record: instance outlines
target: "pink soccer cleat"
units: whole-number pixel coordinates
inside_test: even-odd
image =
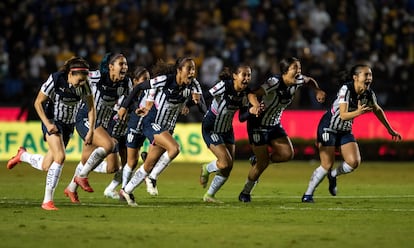
[[[56,208],[53,201],[49,201],[47,202],[42,204],[41,207],[45,210],[58,210],[57,206]]]

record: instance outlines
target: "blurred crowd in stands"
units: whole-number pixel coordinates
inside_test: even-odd
[[[336,93],[339,72],[347,69],[355,63],[366,62],[372,65],[374,76],[374,89],[381,105],[386,109],[414,110],[414,0],[222,0],[197,1],[188,0],[6,0],[0,3],[0,105],[19,105],[30,104],[41,83],[67,59],[75,55],[85,57],[96,70],[103,55],[108,52],[123,52],[127,57],[131,71],[137,65],[150,67],[159,59],[174,62],[177,57],[189,55],[194,57],[198,67],[198,78],[206,90],[215,82],[222,67],[248,63],[253,67],[253,82],[258,85],[270,75],[279,73],[279,62],[283,57],[295,56],[301,59],[303,72],[314,77],[332,99]],[[299,94],[291,109],[322,109],[326,107],[318,105],[308,93]]]

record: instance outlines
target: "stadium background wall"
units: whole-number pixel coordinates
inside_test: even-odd
[[[363,160],[393,160],[410,161],[414,160],[414,112],[392,111],[386,114],[392,126],[402,134],[404,141],[397,143],[392,142],[386,130],[373,114],[365,114],[355,120],[353,132],[359,143]],[[44,154],[47,150],[47,144],[43,140],[39,121],[30,122],[18,121],[12,119],[4,120],[0,122],[0,160],[7,160],[14,155],[19,146],[24,146],[31,152]],[[282,124],[291,138],[295,149],[295,159],[302,160],[318,159],[315,143],[316,128],[323,111],[285,111],[282,119]],[[179,123],[176,127],[174,136],[181,146],[181,152],[175,161],[198,163],[212,161],[214,157],[205,145],[201,135],[201,128],[200,123]],[[240,123],[236,115],[233,125],[236,139],[236,159],[246,159],[252,154],[247,138],[245,123]],[[83,142],[75,132],[67,148],[67,161],[79,161]],[[149,144],[145,142],[143,150],[147,150]]]

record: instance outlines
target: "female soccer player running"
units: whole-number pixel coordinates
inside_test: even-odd
[[[21,161],[28,163],[37,170],[47,171],[46,183],[44,199],[41,207],[46,210],[58,210],[53,201],[54,192],[59,180],[65,159],[65,149],[74,130],[76,115],[83,99],[87,108],[87,118],[89,126],[95,126],[96,112],[93,103],[93,98],[90,86],[88,82],[89,66],[85,60],[78,57],[67,60],[61,70],[50,75],[46,82],[42,86],[35,100],[34,106],[42,122],[42,129],[45,141],[48,143],[49,149],[46,155],[34,154],[27,153],[25,147],[20,147],[17,155],[7,162],[7,168],[11,169]],[[94,136],[94,130],[92,129],[85,134],[84,144],[87,146],[91,144]]]
[[[214,196],[227,180],[232,169],[235,153],[235,146],[234,133],[232,125],[234,115],[236,111],[250,103],[252,105],[249,109],[250,114],[258,115],[260,111],[260,105],[255,95],[249,90],[248,85],[251,79],[251,70],[250,66],[244,65],[239,65],[232,73],[228,67],[224,68],[220,75],[220,81],[208,91],[214,97],[209,109],[205,115],[202,122],[202,132],[203,138],[207,146],[217,159],[209,163],[202,166],[200,178],[200,183],[204,188],[206,187],[211,173],[216,172],[209,188],[203,197],[203,201],[219,203],[222,202]]]
[[[102,173],[113,173],[117,171],[120,166],[116,148],[116,143],[107,131],[108,125],[114,106],[120,97],[128,95],[132,85],[130,78],[126,76],[128,68],[126,57],[122,54],[115,54],[109,53],[104,56],[100,66],[100,70],[92,71],[90,73],[91,88],[94,96],[94,102],[97,114],[96,125],[90,126],[86,120],[86,115],[85,108],[82,108],[77,115],[76,129],[80,136],[84,139],[89,130],[94,129],[94,136],[91,144],[83,147],[81,160],[75,170],[74,177],[64,191],[65,195],[68,196],[73,203],[79,203],[78,195],[76,190],[78,185],[84,190],[88,192],[94,192],[89,184],[88,179],[88,175],[92,170]],[[94,170],[111,152],[117,155],[108,156],[106,165]]]
[[[130,206],[137,206],[132,191],[140,185],[147,175],[157,177],[170,163],[179,153],[180,149],[179,145],[172,136],[178,116],[184,107],[190,96],[198,104],[201,94],[201,88],[197,80],[195,80],[195,61],[187,56],[176,61],[175,65],[166,64],[161,61],[157,63],[153,70],[153,75],[160,75],[150,80],[135,86],[133,91],[127,99],[119,112],[119,118],[125,117],[126,110],[130,105],[130,101],[142,90],[147,89],[151,89],[150,93],[148,97],[154,99],[154,105],[151,109],[143,108],[136,110],[145,117],[143,121],[143,130],[145,135],[150,141],[150,146],[147,157],[143,165],[139,167],[125,187],[120,190],[120,194],[125,198]]]
[[[389,123],[382,108],[378,105],[375,94],[371,88],[373,77],[371,69],[368,65],[359,64],[352,67],[350,71],[341,81],[343,85],[339,90],[336,98],[330,108],[322,117],[319,123],[317,133],[317,140],[319,148],[319,153],[321,165],[315,169],[310,179],[308,187],[302,198],[302,202],[310,203],[314,202],[313,195],[315,190],[327,174],[328,177],[330,194],[334,196],[337,194],[336,177],[340,175],[350,173],[358,167],[361,162],[361,158],[358,145],[352,133],[353,119],[365,113],[373,111],[377,118],[382,123],[394,140],[398,141],[401,140],[401,135],[392,128]],[[341,154],[344,160],[336,169],[331,170],[334,164],[336,148],[340,148]]]
[[[109,130],[112,130],[112,136],[115,136],[118,141],[119,147],[119,152],[121,159],[121,163],[124,165],[122,169],[116,172],[113,179],[109,185],[105,188],[104,195],[110,198],[119,199],[119,195],[115,190],[118,185],[121,184],[123,189],[125,187],[131,177],[132,171],[136,168],[140,150],[146,138],[142,129],[142,123],[143,117],[135,113],[135,111],[128,112],[129,118],[121,119],[117,116],[120,105],[115,113],[115,117],[110,122]],[[133,71],[132,79],[134,86],[145,81],[150,79],[150,73],[146,68],[139,66]],[[152,107],[153,101],[147,101],[148,90],[133,99],[132,107],[133,111],[137,108],[143,108],[145,107],[149,109]],[[125,146],[125,149],[121,148]]]
[[[254,155],[250,160],[252,164],[243,189],[239,195],[239,200],[243,202],[251,202],[251,192],[257,183],[260,176],[270,163],[277,163],[289,161],[293,158],[294,153],[291,141],[281,124],[281,119],[283,112],[292,102],[295,94],[298,89],[304,85],[312,87],[315,91],[317,102],[324,102],[326,93],[320,89],[316,81],[309,77],[302,75],[301,64],[297,58],[291,57],[280,61],[280,68],[281,74],[268,78],[266,82],[258,89],[254,91],[258,98],[261,99],[264,108],[260,115],[257,116],[241,113],[240,119],[247,119],[247,128],[250,142]],[[269,146],[272,151],[269,155]]]

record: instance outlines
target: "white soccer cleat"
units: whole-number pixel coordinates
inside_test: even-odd
[[[158,194],[157,184],[157,180],[147,177],[146,176],[145,180],[147,188],[147,192],[152,196],[157,196]]]
[[[218,203],[220,204],[225,203],[217,199],[214,195],[210,195],[207,193],[205,193],[203,197],[203,201],[205,202],[212,203]]]
[[[104,194],[105,197],[107,198],[119,200],[120,198],[119,193],[113,190],[109,190],[105,189]]]
[[[126,193],[122,188],[119,193],[127,202],[129,206],[135,207],[139,205],[135,202],[135,198],[133,194],[131,192],[130,194]]]

